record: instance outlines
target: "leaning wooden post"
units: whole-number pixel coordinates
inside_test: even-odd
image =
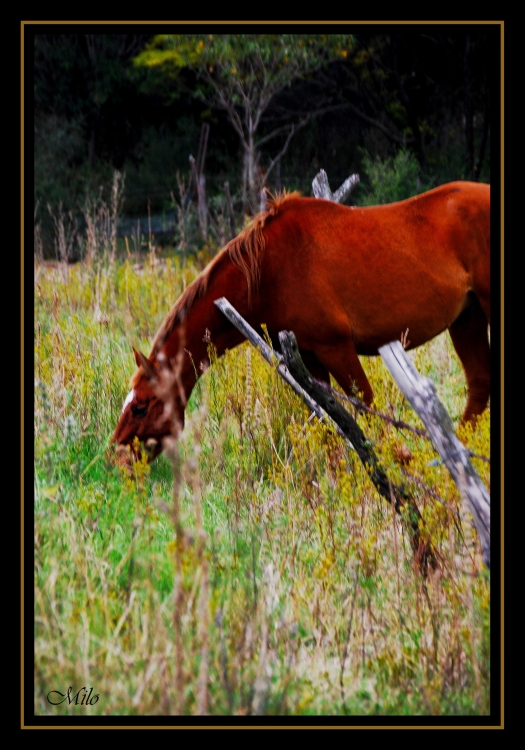
[[[216,299],[214,303],[230,321],[260,352],[269,364],[273,366],[277,364],[277,372],[303,400],[308,407],[315,413],[318,418],[322,420],[327,416],[315,401],[297,382],[293,377],[284,363],[281,355],[276,352],[267,343],[242,317],[229,302],[226,298]]]
[[[449,416],[438,398],[431,380],[421,377],[407,356],[400,342],[396,341],[379,348],[379,353],[402,391],[421,418],[428,430],[434,445],[443,459],[471,513],[481,541],[483,560],[486,566],[490,568],[490,496],[471,463],[466,449],[456,436]],[[312,182],[312,189],[315,197],[340,202],[359,181],[359,174],[351,175],[333,194],[330,188],[327,173],[321,169]]]
[[[483,560],[486,566],[490,569],[490,495],[471,463],[467,450],[455,434],[451,420],[445,408],[438,399],[435,387],[431,380],[420,375],[398,340],[379,348],[379,353],[401,390],[426,426],[435,447],[442,458],[473,518],[481,543]]]
[[[436,559],[431,544],[421,540],[419,525],[421,516],[407,488],[391,484],[368,440],[351,415],[335,398],[333,394],[315,381],[306,368],[300,356],[294,333],[282,332],[279,335],[283,356],[275,352],[239,314],[225,298],[215,299],[215,304],[238,329],[261,353],[272,366],[277,364],[276,371],[298,394],[319,419],[331,422],[350,447],[356,451],[377,490],[407,522],[411,545],[421,570],[425,574],[429,566],[435,569]]]
[[[421,515],[408,489],[390,482],[376,455],[370,442],[352,416],[337,400],[334,394],[312,378],[300,356],[298,345],[293,332],[281,331],[279,336],[283,357],[291,374],[303,389],[308,392],[337,425],[353,446],[377,491],[407,521],[411,544],[422,572],[426,572],[428,565],[434,568],[437,564],[431,543],[421,540],[419,524]]]

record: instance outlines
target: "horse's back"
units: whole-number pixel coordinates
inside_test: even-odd
[[[307,270],[310,263],[316,271],[322,266],[327,272],[332,264],[336,274],[345,266],[372,279],[381,266],[390,266],[401,274],[408,270],[408,266],[446,269],[461,265],[467,269],[481,258],[486,261],[490,255],[490,185],[457,181],[436,188],[408,199],[394,203],[367,207],[350,207],[320,199],[295,197],[283,202],[276,217],[266,230],[270,249],[273,243],[279,262],[284,265],[296,256],[293,266]]]
[[[278,212],[279,222],[291,224],[297,222],[302,225],[305,233],[320,233],[329,237],[330,227],[324,226],[329,223],[334,233],[340,225],[347,231],[362,231],[367,228],[386,230],[390,227],[411,225],[424,235],[425,226],[441,226],[447,228],[456,228],[470,219],[476,219],[489,226],[490,218],[490,188],[489,184],[463,181],[456,181],[435,188],[407,199],[391,203],[363,207],[342,205],[328,200],[295,196],[285,200],[280,204]]]
[[[268,299],[278,300],[282,310],[288,312],[297,326],[307,310],[320,328],[338,325],[343,329],[350,328],[360,350],[366,353],[374,351],[380,343],[399,336],[400,331],[410,328],[413,343],[422,343],[448,327],[464,308],[469,290],[487,299],[490,292],[490,189],[488,185],[466,182],[452,182],[397,203],[366,207],[350,207],[319,199],[295,197],[282,202],[276,215],[265,228],[266,242],[266,287]]]

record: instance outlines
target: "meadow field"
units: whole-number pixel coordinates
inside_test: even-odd
[[[130,475],[113,463],[110,443],[135,367],[131,345],[148,354],[154,334],[177,298],[214,254],[208,247],[192,254],[131,250],[128,242],[118,252],[88,252],[80,263],[34,261],[34,582],[35,714],[45,716],[380,716],[482,716],[490,714],[490,577],[482,562],[477,535],[452,479],[428,440],[407,429],[401,431],[381,416],[356,416],[392,480],[410,487],[422,515],[422,534],[436,546],[438,568],[424,579],[415,564],[403,522],[378,494],[358,459],[329,426],[312,419],[301,401],[248,342],[215,361],[210,343],[211,366],[198,382],[187,409],[185,429],[170,461],[164,454],[151,464],[136,463]],[[410,354],[419,371],[432,379],[457,429],[467,394],[462,370],[447,333]],[[361,360],[375,391],[375,410],[422,428],[378,356]],[[478,458],[471,459],[490,490],[490,407],[475,430],[460,429],[458,434]],[[78,699],[49,702],[70,686]],[[406,445],[413,455],[408,464],[400,460]]]

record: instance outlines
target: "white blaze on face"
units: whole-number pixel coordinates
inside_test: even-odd
[[[135,396],[135,392],[133,388],[125,399],[122,410],[122,414],[124,412],[128,404],[133,400]]]

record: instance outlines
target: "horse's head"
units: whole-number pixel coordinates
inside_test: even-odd
[[[126,465],[141,458],[141,451],[145,449],[150,462],[162,452],[164,439],[182,429],[184,422],[184,412],[183,401],[179,394],[172,371],[165,367],[161,367],[159,362],[148,359],[145,355],[133,348],[135,359],[138,369],[131,381],[132,387],[124,402],[121,415],[111,442],[117,444],[117,454],[119,463]]]

